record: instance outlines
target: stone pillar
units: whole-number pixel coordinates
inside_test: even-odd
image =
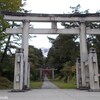
[[[30,87],[30,63],[28,63],[28,90]]]
[[[28,33],[29,27],[29,21],[25,20],[24,22],[23,20],[23,27],[22,40],[22,47],[24,50],[24,85],[26,89],[28,86],[28,44],[29,34],[28,36],[29,31]]]
[[[54,81],[54,70],[56,69],[52,68],[52,78]]]
[[[15,58],[15,62],[14,75],[14,90],[12,91],[22,91],[23,89],[23,49],[17,49],[16,51]]]
[[[97,57],[96,50],[94,48],[90,48],[89,55],[89,75],[90,87],[90,91],[100,91],[99,89],[100,89],[99,85],[99,81],[98,70],[98,66]]]
[[[86,83],[85,76],[86,73],[85,70],[86,72],[85,67],[85,62],[88,58],[87,46],[86,39],[86,29],[85,22],[84,21],[80,23],[80,51],[81,65],[81,69],[82,83],[82,87],[86,87]]]
[[[82,85],[81,70],[80,60],[81,59],[77,58],[76,63],[76,80],[77,88],[79,89]]]
[[[42,80],[42,68],[40,68],[40,80]]]

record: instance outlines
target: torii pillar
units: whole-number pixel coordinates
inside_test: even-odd
[[[24,20],[23,22],[23,26],[22,37],[22,47],[24,50],[24,86],[25,88],[29,88],[28,85],[29,84],[28,81],[28,44],[29,34],[28,36],[29,30],[29,21],[28,20]]]
[[[82,21],[80,23],[80,51],[81,65],[81,71],[82,83],[82,87],[87,87],[86,80],[86,73],[85,66],[85,62],[88,58],[87,44],[86,41],[86,28],[85,23],[86,22]]]

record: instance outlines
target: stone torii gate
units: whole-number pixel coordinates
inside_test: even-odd
[[[86,76],[87,76],[86,74],[88,73],[86,69],[85,71],[85,66],[84,62],[88,60],[88,53],[86,39],[86,35],[95,34],[100,34],[100,29],[91,29],[87,27],[86,27],[85,23],[88,22],[100,22],[100,14],[40,14],[22,13],[18,13],[4,12],[3,14],[5,15],[4,18],[5,19],[8,21],[14,21],[21,22],[23,23],[23,27],[17,28],[8,28],[6,29],[6,33],[13,34],[22,34],[22,41],[23,55],[23,59],[25,68],[24,69],[24,73],[25,73],[23,77],[24,77],[24,82],[23,82],[25,86],[28,86],[28,68],[28,33],[31,34],[76,34],[80,35],[80,59],[81,66],[80,64],[81,71],[81,75],[82,87],[87,87]],[[51,28],[49,29],[38,29],[30,28],[29,25],[30,22],[50,22],[51,24]],[[79,22],[80,24],[80,26],[76,28],[66,29],[60,29],[57,27],[57,23],[60,22]],[[96,89],[99,89],[99,85],[98,88]],[[92,73],[94,72],[89,72]],[[15,82],[14,84],[16,84]]]
[[[45,76],[46,75],[50,77],[51,77],[52,80],[54,80],[55,76],[55,70],[57,69],[51,68],[40,68],[40,79],[42,79],[43,80]]]
[[[55,70],[57,69],[51,68],[40,68],[35,70],[38,70],[40,73],[40,80],[43,80],[45,75],[47,74],[52,77],[51,78],[53,81],[55,77]]]

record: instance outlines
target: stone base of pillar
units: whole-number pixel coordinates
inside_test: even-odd
[[[15,89],[11,90],[11,92],[25,92],[25,90],[13,90]]]
[[[100,92],[100,89],[90,89],[87,91],[92,92]]]
[[[79,90],[88,90],[90,88],[88,87],[79,87]]]
[[[32,89],[28,88],[27,89],[17,90],[13,89],[13,90],[10,91],[12,92],[25,92],[30,90]]]
[[[31,89],[27,86],[23,86],[23,90],[29,90]]]

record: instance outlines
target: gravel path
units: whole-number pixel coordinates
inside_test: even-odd
[[[8,92],[11,90],[0,90],[0,100],[100,100],[100,92],[89,92],[84,90],[68,89],[55,89],[59,87],[57,87],[49,81],[47,77],[45,77],[44,82],[42,88],[43,89],[34,89],[29,91],[23,92]]]
[[[33,90],[25,92],[7,92],[10,90],[0,90],[0,100],[100,100],[100,92],[90,92],[83,90],[82,91],[73,89],[33,89]]]
[[[49,80],[46,76],[44,79],[44,80],[43,84],[42,89],[58,89],[58,87],[51,82]]]

